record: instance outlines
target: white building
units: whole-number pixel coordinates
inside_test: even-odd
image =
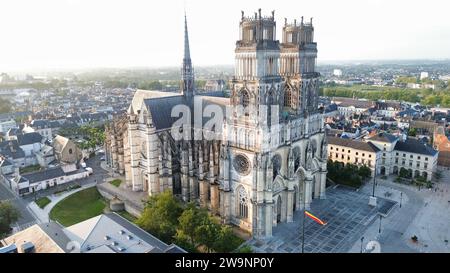
[[[42,190],[62,184],[88,177],[89,175],[88,171],[82,169],[76,170],[69,172],[65,172],[62,167],[57,167],[55,168],[47,169],[42,171],[21,175],[17,175],[11,179],[10,183],[12,188],[16,193],[20,195],[24,195],[32,193],[36,191]]]
[[[11,119],[12,120],[1,121],[0,124],[0,133],[6,134],[5,133],[9,131],[8,130],[17,128],[17,125],[15,121]]]
[[[418,140],[413,138],[398,138],[390,134],[385,133],[381,133],[364,140],[359,141],[332,137],[328,137],[328,158],[335,161],[360,165],[365,165],[371,168],[373,174],[376,165],[376,173],[382,175],[399,174],[402,167],[409,173],[411,178],[415,178],[419,176],[425,177],[427,180],[431,180],[437,167],[438,152],[431,147],[422,143]]]
[[[420,75],[420,80],[422,80],[429,77],[429,73],[427,72],[421,72]]]
[[[337,77],[343,76],[342,75],[342,70],[340,69],[334,69],[333,71],[333,75]]]
[[[375,145],[370,142],[361,141],[327,136],[328,144],[328,159],[335,161],[341,162],[345,164],[349,163],[354,164],[360,166],[366,166],[370,168],[372,173],[372,176],[376,173],[379,173],[379,167],[377,167],[377,171],[375,172],[376,163],[381,157],[381,151]]]

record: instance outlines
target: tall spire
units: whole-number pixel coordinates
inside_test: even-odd
[[[189,39],[188,34],[187,19],[186,12],[185,15],[185,22],[184,39],[184,60],[189,60],[190,62],[190,56]]]
[[[183,60],[182,75],[181,90],[184,96],[189,96],[189,97],[194,95],[194,73],[190,56],[189,39],[188,34],[187,21],[187,17],[185,12],[185,19],[184,42],[184,55]]]

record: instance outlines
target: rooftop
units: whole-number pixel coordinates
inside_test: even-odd
[[[395,136],[394,135],[383,132],[381,133],[379,133],[369,138],[369,140],[374,141],[384,142],[389,143],[393,143],[399,139]]]
[[[371,152],[375,152],[375,153],[380,151],[375,145],[370,142],[359,141],[350,139],[345,139],[336,137],[328,136],[327,139],[328,143],[334,145],[342,146],[365,151]]]
[[[404,141],[398,141],[395,147],[395,150],[407,152],[433,156],[437,154],[438,152],[431,147],[423,143],[416,139],[412,138],[408,138]]]

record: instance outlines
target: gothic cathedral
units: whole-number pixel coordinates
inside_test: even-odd
[[[270,16],[262,16],[260,10],[249,18],[242,13],[240,24],[240,36],[235,48],[235,74],[230,83],[231,94],[228,98],[222,92],[200,93],[195,90],[194,71],[191,63],[187,25],[185,20],[184,54],[180,92],[169,92],[137,90],[126,115],[118,118],[108,127],[105,148],[108,163],[115,171],[124,175],[128,189],[135,191],[144,191],[151,195],[169,190],[183,201],[192,201],[207,208],[214,214],[220,216],[224,224],[234,224],[260,238],[271,237],[273,228],[280,222],[292,222],[295,211],[308,207],[314,198],[325,198],[326,168],[326,141],[322,114],[318,108],[319,73],[315,71],[317,52],[312,22],[294,21],[291,25],[285,19],[281,44],[276,38],[276,24],[273,11]],[[200,113],[210,105],[224,112],[223,121],[211,131],[207,118],[193,114],[200,108]],[[173,115],[175,108],[185,109],[190,113],[185,120],[190,125],[174,130],[174,126],[179,120],[179,115]],[[185,137],[174,136],[175,131]],[[212,133],[214,137],[205,137]]]

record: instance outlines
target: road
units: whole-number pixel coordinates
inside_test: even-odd
[[[20,230],[32,225],[36,223],[36,219],[32,213],[27,209],[27,202],[22,199],[13,193],[6,185],[2,178],[0,178],[0,201],[8,201],[12,203],[12,205],[18,209],[21,215],[17,223],[12,227],[16,230]]]
[[[79,180],[68,183],[44,190],[35,193],[37,195],[31,194],[24,197],[19,197],[11,191],[4,181],[0,177],[0,201],[10,201],[19,211],[21,215],[20,219],[14,226],[14,231],[22,230],[38,222],[37,218],[27,207],[28,204],[38,198],[50,195],[59,190],[66,188],[71,185],[77,184],[82,185],[98,182],[102,182],[108,175],[107,171],[100,167],[101,159],[100,161],[101,156],[99,155],[86,161],[87,166],[92,168],[94,172],[92,175],[84,179]]]
[[[379,251],[385,253],[429,252],[438,253],[446,253],[450,252],[450,246],[448,242],[450,239],[450,207],[450,171],[443,172],[443,178],[436,184],[434,190],[422,189],[420,190],[416,187],[392,182],[393,178],[389,176],[387,180],[380,180],[376,190],[376,195],[384,197],[384,193],[388,192],[391,194],[388,198],[398,202],[402,201],[402,206],[397,206],[388,217],[382,219],[381,230],[379,228],[379,221],[375,221],[366,231],[363,235],[364,239],[364,245],[370,241],[376,241],[379,245]],[[355,243],[350,252],[360,252],[361,243]],[[366,185],[361,191],[367,193],[371,191],[371,185]],[[410,238],[414,235],[418,237],[418,242],[414,243]]]

